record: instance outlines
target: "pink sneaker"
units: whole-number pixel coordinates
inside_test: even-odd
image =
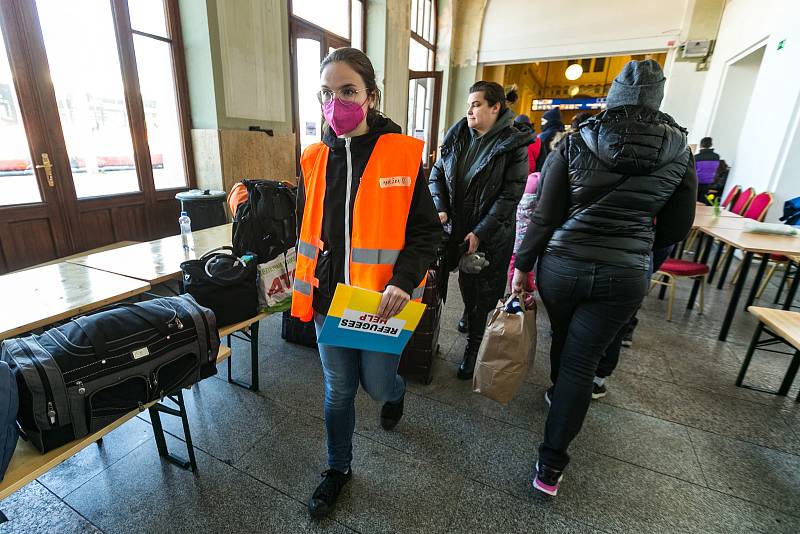
[[[534,488],[542,492],[552,496],[556,496],[558,492],[563,475],[562,471],[556,470],[544,465],[541,465],[537,460],[536,469],[531,483]]]

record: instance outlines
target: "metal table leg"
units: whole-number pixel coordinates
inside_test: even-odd
[[[732,262],[734,257],[735,250],[731,248],[731,252],[727,256],[727,258],[724,263],[722,272],[721,272],[717,287],[719,290],[723,289],[726,278]]]
[[[722,256],[723,251],[725,247],[724,243],[720,242],[717,249],[714,260],[711,266],[710,271],[707,277],[707,283],[711,284],[715,275],[718,265]]]
[[[782,295],[788,277],[791,269],[793,265],[793,262],[789,261],[786,266],[774,300],[774,304],[779,304],[781,295]]]
[[[765,253],[760,264],[752,287],[747,299],[744,309],[746,311],[749,306],[753,304],[765,272],[769,262],[770,255]]]
[[[751,252],[746,252],[742,262],[741,272],[735,285],[726,313],[718,339],[721,341],[725,341],[733,319],[735,315],[736,311],[749,269],[754,254]]]
[[[798,289],[798,285],[800,285],[800,265],[798,265],[795,271],[794,278],[788,292],[786,300],[781,308],[784,310],[790,310]]]

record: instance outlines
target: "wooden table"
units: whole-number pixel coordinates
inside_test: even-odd
[[[16,336],[61,320],[91,311],[149,290],[151,286],[146,282],[65,262],[39,267],[0,276],[0,290],[5,304],[0,311],[0,340]]]
[[[800,365],[800,313],[790,311],[751,306],[747,310],[756,317],[759,321],[736,380],[736,386],[783,396],[787,396]],[[795,349],[780,387],[776,392],[742,384],[755,351],[766,346],[773,347],[777,341]],[[779,352],[772,349],[764,349],[774,353]],[[796,401],[800,403],[800,395],[799,393]]]
[[[40,453],[30,442],[19,439],[10,463],[2,481],[0,485],[0,501],[32,481],[46,473],[90,445],[96,442],[126,422],[140,414],[143,410],[154,407],[159,401],[154,401],[144,406],[141,410],[134,410],[100,430],[84,438],[73,441],[44,454]],[[217,365],[231,356],[231,349],[221,344],[217,359]]]
[[[752,219],[745,218],[734,214],[730,216],[722,216],[716,217],[712,215],[704,214],[696,214],[692,227],[694,229],[701,227],[734,228],[743,228],[747,222],[753,222]]]
[[[704,234],[711,237],[705,247],[701,245],[698,249],[703,248],[701,263],[707,263],[714,239],[744,252],[740,273],[734,288],[719,336],[720,340],[725,341],[738,304],[753,257],[757,253],[763,255],[753,285],[746,302],[745,309],[752,305],[765,271],[769,262],[770,255],[778,255],[793,256],[800,255],[800,236],[787,236],[746,232],[742,229],[736,228],[725,228],[718,226],[705,226],[698,229]],[[789,306],[797,290],[800,279],[798,275],[792,283],[787,301]],[[696,294],[697,285],[691,292],[689,305],[692,305]],[[722,269],[727,270],[730,259]]]
[[[69,260],[70,262],[147,282],[154,286],[179,277],[181,273],[180,264],[184,261],[198,258],[207,252],[218,247],[231,245],[232,223],[193,232],[194,251],[188,252],[183,249],[181,237],[177,235],[161,239],[83,256]]]
[[[697,205],[695,212],[696,216],[701,215],[713,215],[713,207],[704,205]],[[721,209],[719,217],[740,217],[742,216],[725,209]]]

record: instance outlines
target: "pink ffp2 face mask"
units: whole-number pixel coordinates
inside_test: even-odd
[[[361,122],[364,118],[365,114],[362,103],[342,101],[337,98],[334,98],[323,105],[323,116],[338,137],[354,130]]]

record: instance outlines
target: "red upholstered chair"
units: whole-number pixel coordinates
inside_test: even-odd
[[[741,188],[739,185],[735,185],[729,192],[721,204],[721,208],[727,208],[734,203],[737,198],[741,192]]]
[[[739,215],[743,215],[745,211],[749,206],[755,195],[755,190],[751,187],[742,192],[737,198],[731,207],[730,211]]]
[[[763,192],[755,196],[750,203],[743,215],[746,218],[753,219],[762,223],[773,201],[773,197],[771,193],[767,192]]]
[[[703,263],[694,262],[680,259],[668,258],[662,265],[658,271],[654,273],[651,282],[651,289],[656,285],[662,285],[669,288],[669,292],[667,312],[667,320],[671,321],[677,279],[680,278],[700,279],[700,314],[703,314],[704,302],[704,287],[706,284],[706,277],[709,272],[709,266]]]

